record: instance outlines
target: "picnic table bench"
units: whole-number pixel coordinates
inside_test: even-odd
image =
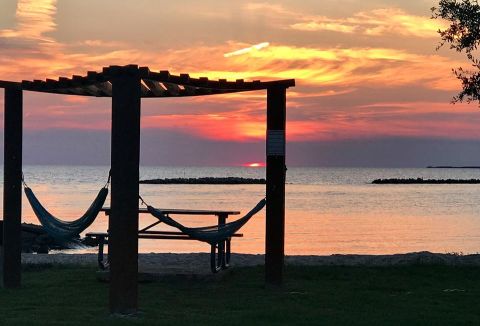
[[[220,244],[211,246],[210,259],[210,264],[211,270],[214,274],[222,269],[228,268],[230,262],[231,248],[231,238],[228,238]],[[162,222],[156,221],[138,231],[138,239],[157,239],[180,240],[197,240],[182,232],[175,231],[151,230],[156,226]],[[217,225],[224,225],[230,215],[239,215],[240,211],[208,210],[176,209],[160,209],[165,215],[185,215],[208,216],[217,216]],[[108,242],[109,232],[88,232],[86,237],[98,244],[98,264],[101,269],[108,269],[108,261],[104,257],[104,247]],[[101,209],[108,217],[110,215],[111,207],[105,207]],[[138,208],[139,215],[149,213],[146,208]],[[243,237],[242,233],[235,233],[231,237]]]

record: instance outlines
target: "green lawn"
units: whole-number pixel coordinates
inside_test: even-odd
[[[200,325],[239,325],[262,324],[306,325],[310,324],[343,325],[347,324],[362,325],[425,325],[480,324],[480,267],[417,266],[372,268],[360,267],[291,267],[286,268],[286,285],[280,289],[265,288],[263,284],[263,268],[237,268],[232,270],[222,279],[207,281],[176,279],[140,285],[140,300],[141,314],[136,318],[109,317],[107,311],[108,285],[97,281],[94,268],[67,267],[29,268],[24,272],[23,287],[19,290],[0,290],[0,325],[52,325],[59,324],[88,325],[158,324],[175,325],[191,324]]]

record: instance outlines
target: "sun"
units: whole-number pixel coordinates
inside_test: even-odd
[[[265,167],[265,163],[261,162],[254,162],[250,163],[247,163],[242,166],[254,168],[259,167]]]

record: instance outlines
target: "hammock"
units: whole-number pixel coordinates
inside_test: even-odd
[[[28,187],[24,181],[24,192],[35,214],[46,232],[54,239],[63,243],[68,242],[75,242],[81,232],[82,232],[92,224],[96,218],[105,201],[108,194],[108,190],[109,180],[106,185],[102,188],[86,212],[79,218],[73,221],[64,221],[55,217],[46,210],[29,187]]]
[[[248,222],[248,221],[266,205],[266,199],[262,199],[254,208],[243,217],[235,221],[227,223],[223,225],[218,225],[202,227],[187,227],[181,224],[159,210],[147,204],[147,211],[162,222],[168,225],[176,228],[193,238],[200,241],[206,242],[212,245],[219,243],[229,238]]]

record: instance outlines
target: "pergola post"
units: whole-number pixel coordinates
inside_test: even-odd
[[[21,233],[22,189],[22,144],[23,94],[22,90],[17,89],[13,88],[5,88],[4,115],[4,179],[3,202],[3,243],[1,253],[2,286],[6,288],[18,288],[21,284],[21,248],[22,244]]]
[[[267,88],[267,135],[266,158],[266,244],[265,267],[265,279],[267,284],[277,285],[281,285],[283,280],[285,228],[285,141],[286,117],[286,88],[281,86],[275,86]]]
[[[138,212],[139,178],[140,130],[141,84],[137,67],[110,67],[112,87],[112,125],[111,148],[111,213],[109,219],[109,251],[110,273],[109,307],[111,313],[132,314],[137,313],[138,305]]]

